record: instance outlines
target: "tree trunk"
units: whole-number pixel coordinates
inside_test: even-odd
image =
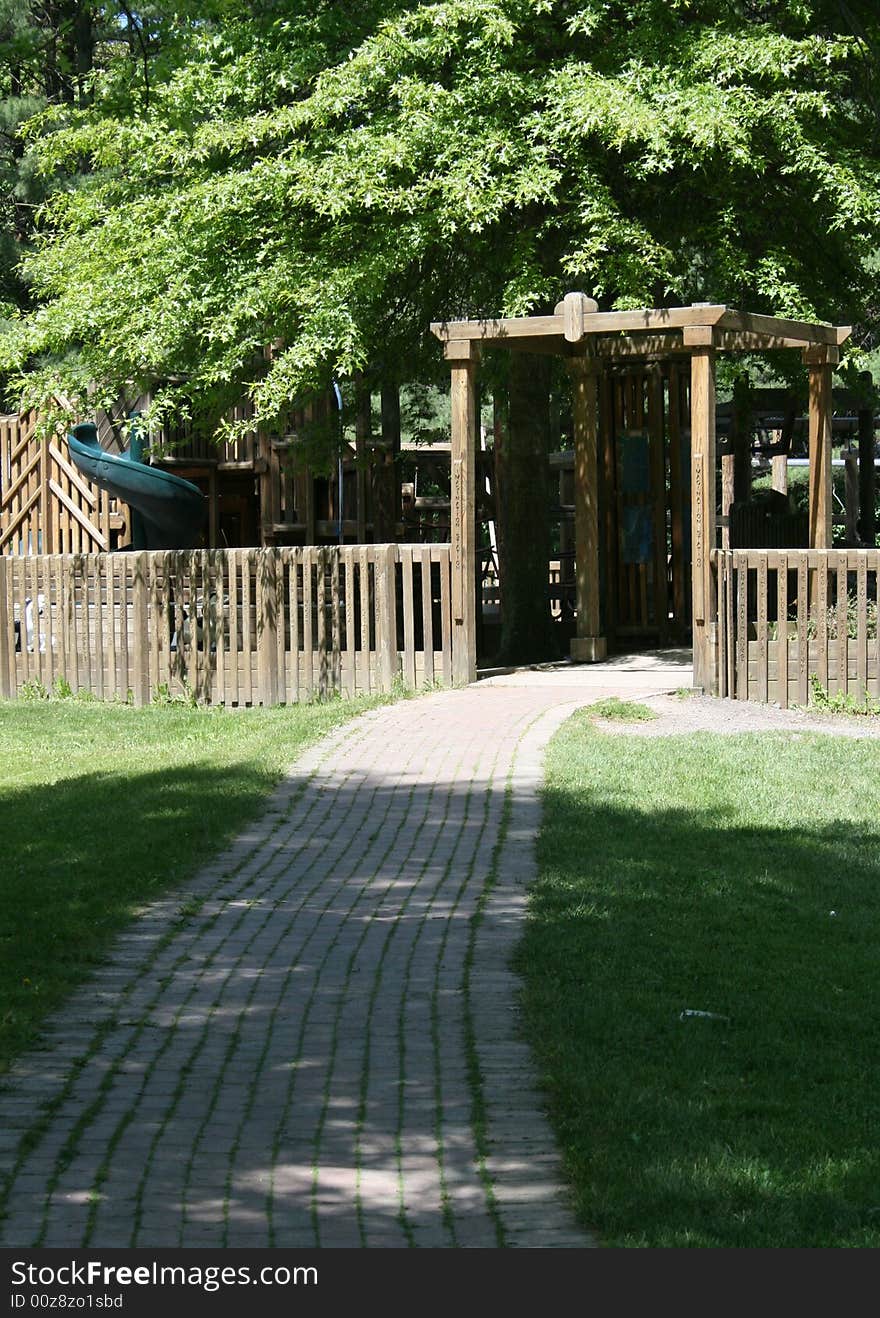
[[[530,663],[559,657],[559,642],[551,616],[548,587],[551,544],[549,517],[550,359],[516,351],[511,353],[508,422],[496,428],[498,497],[502,630],[498,661],[507,664]]]
[[[400,499],[399,460],[401,437],[401,424],[399,386],[392,382],[384,382],[381,386],[381,444],[373,449],[371,472],[372,500],[374,527],[374,538],[378,543],[394,542],[397,537],[397,524],[400,518]]]

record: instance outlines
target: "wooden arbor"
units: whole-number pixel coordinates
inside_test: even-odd
[[[482,347],[554,354],[566,358],[572,377],[575,456],[575,510],[577,633],[571,648],[573,658],[592,662],[604,658],[607,648],[600,617],[599,384],[606,369],[625,360],[659,361],[675,357],[690,359],[690,521],[694,686],[716,691],[716,590],[711,555],[716,546],[716,496],[715,373],[717,352],[753,352],[784,348],[800,348],[809,371],[809,547],[826,549],[832,543],[831,466],[831,374],[850,329],[739,312],[722,305],[698,303],[688,307],[599,312],[597,303],[580,292],[571,292],[556,306],[553,316],[433,323],[431,329],[442,342],[452,376],[452,468],[453,674],[456,681],[473,681],[476,675],[474,582],[476,546],[474,505],[476,433],[476,371]]]

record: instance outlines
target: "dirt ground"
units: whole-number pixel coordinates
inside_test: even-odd
[[[596,719],[596,724],[609,732],[648,737],[690,734],[703,731],[724,734],[770,731],[786,731],[793,734],[818,732],[855,738],[880,738],[880,717],[869,716],[824,714],[800,709],[783,709],[775,705],[754,703],[694,695],[659,695],[646,697],[642,702],[659,716],[654,720],[642,722]]]

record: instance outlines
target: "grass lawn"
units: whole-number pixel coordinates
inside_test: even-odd
[[[764,1247],[879,1246],[880,1224],[880,743],[802,734],[649,738],[599,732],[582,713],[563,728],[550,747],[539,877],[517,966],[525,978],[524,1009],[581,1218],[608,1245]]]
[[[138,907],[185,880],[257,813],[273,785],[302,748],[352,715],[378,702],[374,699],[241,711],[176,706],[139,708],[62,700],[0,703],[0,836],[4,855],[0,867],[0,1074],[19,1051],[33,1041],[42,1017],[64,999],[101,957],[113,935]]]

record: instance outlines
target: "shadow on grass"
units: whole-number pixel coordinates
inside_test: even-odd
[[[264,807],[276,777],[248,761],[214,767],[205,763],[150,772],[94,773],[63,779],[51,785],[0,791],[0,830],[6,860],[0,869],[0,1072],[9,1058],[29,1043],[42,1016],[57,1005],[105,952],[110,940],[138,908],[186,881]]]
[[[540,843],[541,878],[532,895],[530,925],[518,955],[527,1021],[582,1216],[608,1243],[645,1245],[808,1246],[880,1244],[880,1157],[876,1142],[880,1069],[876,984],[880,961],[878,826],[868,802],[862,828],[851,817],[749,827],[731,801],[657,810],[638,799],[638,786],[629,780],[630,808],[615,808],[605,791],[562,787],[557,779],[545,796],[545,830]],[[644,752],[649,774],[663,776],[662,751]]]

